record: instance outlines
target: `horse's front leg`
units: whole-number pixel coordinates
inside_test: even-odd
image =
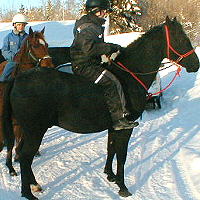
[[[116,151],[115,152],[113,132],[110,130],[108,130],[108,134],[107,149],[107,157],[106,164],[104,170],[104,174],[105,172],[108,176],[107,177],[108,181],[113,182],[116,180],[116,177],[114,173],[113,174],[112,165],[113,161]]]
[[[128,130],[115,131],[115,146],[117,161],[117,168],[116,179],[116,183],[119,187],[120,188],[119,193],[120,196],[125,197],[131,196],[132,194],[130,193],[125,185],[124,180],[124,166],[126,161],[128,145],[130,138],[130,137],[132,133],[132,129]]]

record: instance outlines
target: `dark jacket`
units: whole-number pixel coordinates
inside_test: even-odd
[[[87,14],[89,15],[84,15],[81,19],[76,21],[74,29],[74,40],[70,48],[70,54],[73,66],[99,66],[101,63],[101,55],[111,55],[112,53],[117,51],[120,47],[119,45],[110,43],[105,43],[104,40],[104,27],[102,26],[105,22],[105,20],[100,18],[99,18],[93,14]]]

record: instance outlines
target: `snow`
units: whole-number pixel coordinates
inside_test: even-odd
[[[162,110],[145,111],[140,122],[139,127],[134,129],[129,144],[127,160],[125,167],[125,181],[128,188],[133,195],[125,199],[129,200],[200,200],[200,130],[199,115],[200,105],[199,101],[200,97],[200,73],[187,73],[184,69],[179,77],[178,77],[173,85],[164,94],[162,98]],[[106,176],[103,172],[106,156],[107,131],[93,134],[83,135],[69,132],[58,127],[51,127],[45,135],[40,149],[42,156],[35,158],[32,166],[37,180],[42,186],[44,190],[42,193],[34,194],[41,200],[93,200],[124,199],[118,195],[118,187],[113,183],[107,181]],[[34,30],[41,30],[45,24],[46,30],[46,38],[50,46],[69,46],[73,38],[72,33],[73,21],[65,22],[40,22],[30,23]],[[10,177],[5,166],[6,148],[0,154],[0,200],[16,200],[25,199],[20,197],[20,176],[14,177]],[[125,46],[139,35],[133,33],[111,36],[106,37],[107,41],[118,43]],[[162,87],[166,86],[172,79],[174,75],[173,69],[161,71]],[[0,47],[2,44],[2,39],[11,27],[9,23],[0,23]],[[18,162],[13,164],[18,173],[20,173]],[[196,47],[196,51],[200,57],[200,47]]]

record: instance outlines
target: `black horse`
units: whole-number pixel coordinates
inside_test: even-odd
[[[69,63],[71,61],[70,54],[70,48],[68,47],[49,47],[48,50],[49,54],[52,58],[52,63],[56,66],[61,65],[67,63]]]
[[[8,145],[13,142],[13,133],[11,123],[11,116],[13,113],[19,123],[23,127],[24,135],[20,148],[20,163],[22,187],[22,196],[30,200],[37,199],[31,192],[30,185],[35,185],[38,191],[41,189],[34,176],[31,167],[34,155],[37,151],[41,143],[43,137],[48,128],[54,125],[59,126],[70,131],[82,133],[90,133],[102,131],[108,129],[108,136],[107,159],[104,171],[108,176],[107,179],[116,183],[119,187],[119,195],[126,197],[131,195],[124,183],[124,169],[127,153],[128,143],[133,129],[116,131],[112,129],[111,119],[103,95],[102,88],[87,81],[81,77],[74,75],[57,71],[55,69],[37,68],[24,73],[18,76],[8,84],[7,90],[5,95],[4,118],[3,120],[5,136],[8,141]],[[179,62],[179,64],[186,68],[187,72],[197,72],[199,68],[199,60],[193,49],[189,39],[184,32],[180,23],[175,19],[171,20],[167,17],[165,23],[153,28],[136,41],[132,43],[116,58],[115,63],[123,63],[127,71],[122,70],[114,64],[110,65],[110,70],[119,78],[123,86],[127,96],[129,109],[132,111],[135,121],[141,115],[145,108],[146,98],[146,91],[143,87],[149,88],[155,78],[156,74],[147,72],[157,71],[163,58],[168,57],[172,60]],[[117,171],[114,175],[112,168],[112,164],[115,154],[117,159]],[[133,72],[137,73],[138,78],[143,82],[143,86],[130,75]]]

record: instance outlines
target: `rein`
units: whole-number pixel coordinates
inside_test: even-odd
[[[136,80],[140,83],[147,93],[148,97],[148,99],[152,97],[154,95],[160,94],[161,93],[169,88],[175,80],[177,76],[180,76],[181,68],[182,67],[179,63],[182,59],[187,57],[191,55],[195,50],[193,49],[188,52],[184,54],[181,54],[179,53],[171,46],[170,39],[169,29],[167,25],[165,25],[166,40],[167,46],[167,57],[170,61],[170,63],[172,63],[169,67],[163,68],[165,69],[170,67],[174,65],[178,66],[177,67],[177,70],[174,77],[173,78],[167,86],[163,89],[155,93],[150,93],[149,94],[148,89],[144,82],[138,78],[136,74],[145,75],[149,74],[156,73],[161,70],[144,73],[135,73],[130,70],[126,67],[120,62],[117,62],[117,63],[110,59],[109,59],[113,64],[117,66],[121,69],[127,72]],[[175,54],[179,56],[179,58],[175,61],[171,59],[170,58],[170,50],[174,52]],[[162,70],[164,69],[160,69]]]
[[[35,62],[36,60],[37,65],[36,63],[36,67],[39,67],[42,60],[48,59],[52,59],[51,58],[49,55],[43,56],[45,57],[39,58],[35,57],[31,51],[31,49],[29,49],[28,54]]]

